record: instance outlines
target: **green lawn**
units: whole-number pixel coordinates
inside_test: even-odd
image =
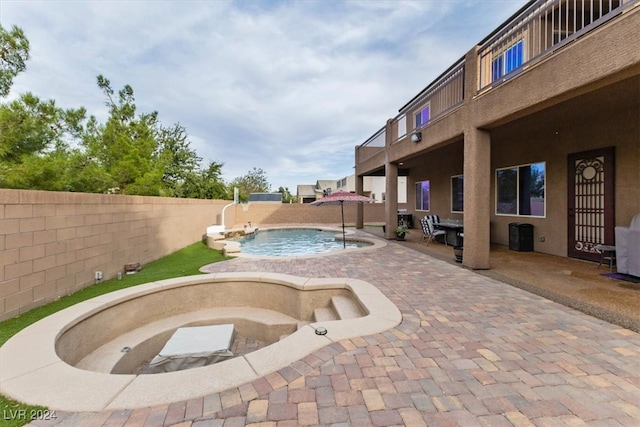
[[[136,274],[123,276],[122,280],[113,279],[105,281],[99,284],[90,286],[73,294],[32,310],[19,316],[0,323],[0,346],[4,344],[7,340],[24,328],[51,314],[71,306],[79,302],[113,291],[153,281],[177,277],[200,274],[199,268],[207,264],[228,259],[218,251],[208,248],[205,244],[198,242],[156,261],[144,266],[142,270]],[[54,414],[47,412],[45,408],[26,405],[10,400],[0,394],[0,427],[18,427],[27,424],[33,415],[46,417]]]

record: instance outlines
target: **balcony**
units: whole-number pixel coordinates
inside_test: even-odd
[[[392,143],[402,140],[407,135],[407,119],[409,119],[412,133],[418,132],[434,121],[460,106],[464,101],[464,89],[465,67],[464,58],[461,58],[431,84],[400,109],[400,115],[393,120],[392,124],[393,136]]]
[[[490,89],[509,79],[543,58],[616,16],[628,8],[637,5],[638,0],[548,0],[536,2],[516,15],[512,20],[492,34],[482,42],[478,52],[479,68],[478,90],[482,91]]]
[[[549,105],[549,99],[559,100],[558,94],[583,93],[579,86],[599,80],[632,66],[637,55],[624,54],[632,51],[633,42],[626,35],[634,21],[623,19],[634,15],[640,7],[640,0],[538,0],[530,2],[490,34],[463,57],[457,61],[401,108],[398,114],[356,149],[356,165],[362,173],[377,172],[387,159],[392,161],[413,156],[444,141],[451,141],[462,134],[465,120],[480,128],[495,125],[530,113],[534,105]],[[602,24],[612,23],[619,19],[622,24],[604,33],[596,31],[607,27]],[[510,90],[492,91],[507,80],[520,85],[510,85]],[[421,144],[403,144],[417,132],[423,133],[414,142],[426,141]],[[571,73],[571,78],[553,79],[559,73]],[[588,63],[599,54],[604,54],[604,59]],[[577,63],[590,65],[579,69],[571,69]],[[609,44],[616,55],[605,55]],[[382,153],[390,149],[391,156],[385,157]],[[511,79],[518,75],[524,79]]]
[[[384,151],[386,144],[386,128],[384,127],[379,130],[362,144],[357,147],[356,152],[356,165],[372,157],[376,154]]]

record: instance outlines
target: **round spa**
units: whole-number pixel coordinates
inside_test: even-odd
[[[238,386],[280,369],[333,342],[381,332],[396,326],[402,320],[399,310],[373,285],[357,279],[317,279],[270,273],[218,273],[158,281],[99,296],[54,314],[22,330],[0,348],[0,393],[17,400],[66,411],[95,411],[144,407],[191,399]],[[150,364],[178,333],[184,331],[216,330],[225,329],[230,347],[224,357],[187,364],[176,369],[163,367],[160,371],[150,370]]]

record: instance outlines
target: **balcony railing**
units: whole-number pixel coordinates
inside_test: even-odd
[[[627,9],[640,5],[640,0],[539,0],[517,13],[514,18],[491,34],[482,42],[478,54],[479,65],[478,90],[484,90],[498,85],[544,57],[613,18]],[[404,139],[408,135],[426,127],[435,120],[458,108],[464,102],[465,62],[464,57],[455,63],[433,82],[400,109],[400,114],[393,119],[389,128],[391,144]],[[356,163],[361,162],[384,150],[386,143],[386,129],[384,126],[357,148]]]
[[[463,103],[464,99],[464,75],[465,69],[464,58],[461,58],[426,88],[400,110],[401,114],[394,122],[394,130],[398,129],[394,134],[393,142],[403,138],[407,133],[407,126],[414,132],[427,126],[433,121],[454,109]]]
[[[479,51],[479,82],[478,89],[482,90],[499,84],[517,74],[529,65],[593,29],[622,12],[626,8],[637,4],[640,0],[548,0],[536,2],[517,16],[509,23],[485,41]]]
[[[464,58],[457,62],[401,109],[400,114],[392,120],[390,130],[392,137],[391,144],[403,138],[408,134],[407,129],[411,126],[412,132],[426,126],[432,121],[461,105],[464,100]],[[356,162],[360,162],[369,158],[378,152],[384,149],[386,142],[386,127],[383,127],[357,148],[357,157]],[[421,110],[428,105],[429,116],[426,121],[417,126],[415,125],[414,116],[417,110]]]
[[[371,157],[377,153],[384,150],[386,145],[386,127],[384,127],[379,130],[362,144],[358,146],[356,152],[357,154],[356,163],[359,163]]]

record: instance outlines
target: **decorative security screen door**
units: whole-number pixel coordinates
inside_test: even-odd
[[[597,261],[601,256],[593,248],[599,244],[614,245],[614,195],[614,147],[600,149],[579,153],[569,154],[568,159],[568,257]]]

